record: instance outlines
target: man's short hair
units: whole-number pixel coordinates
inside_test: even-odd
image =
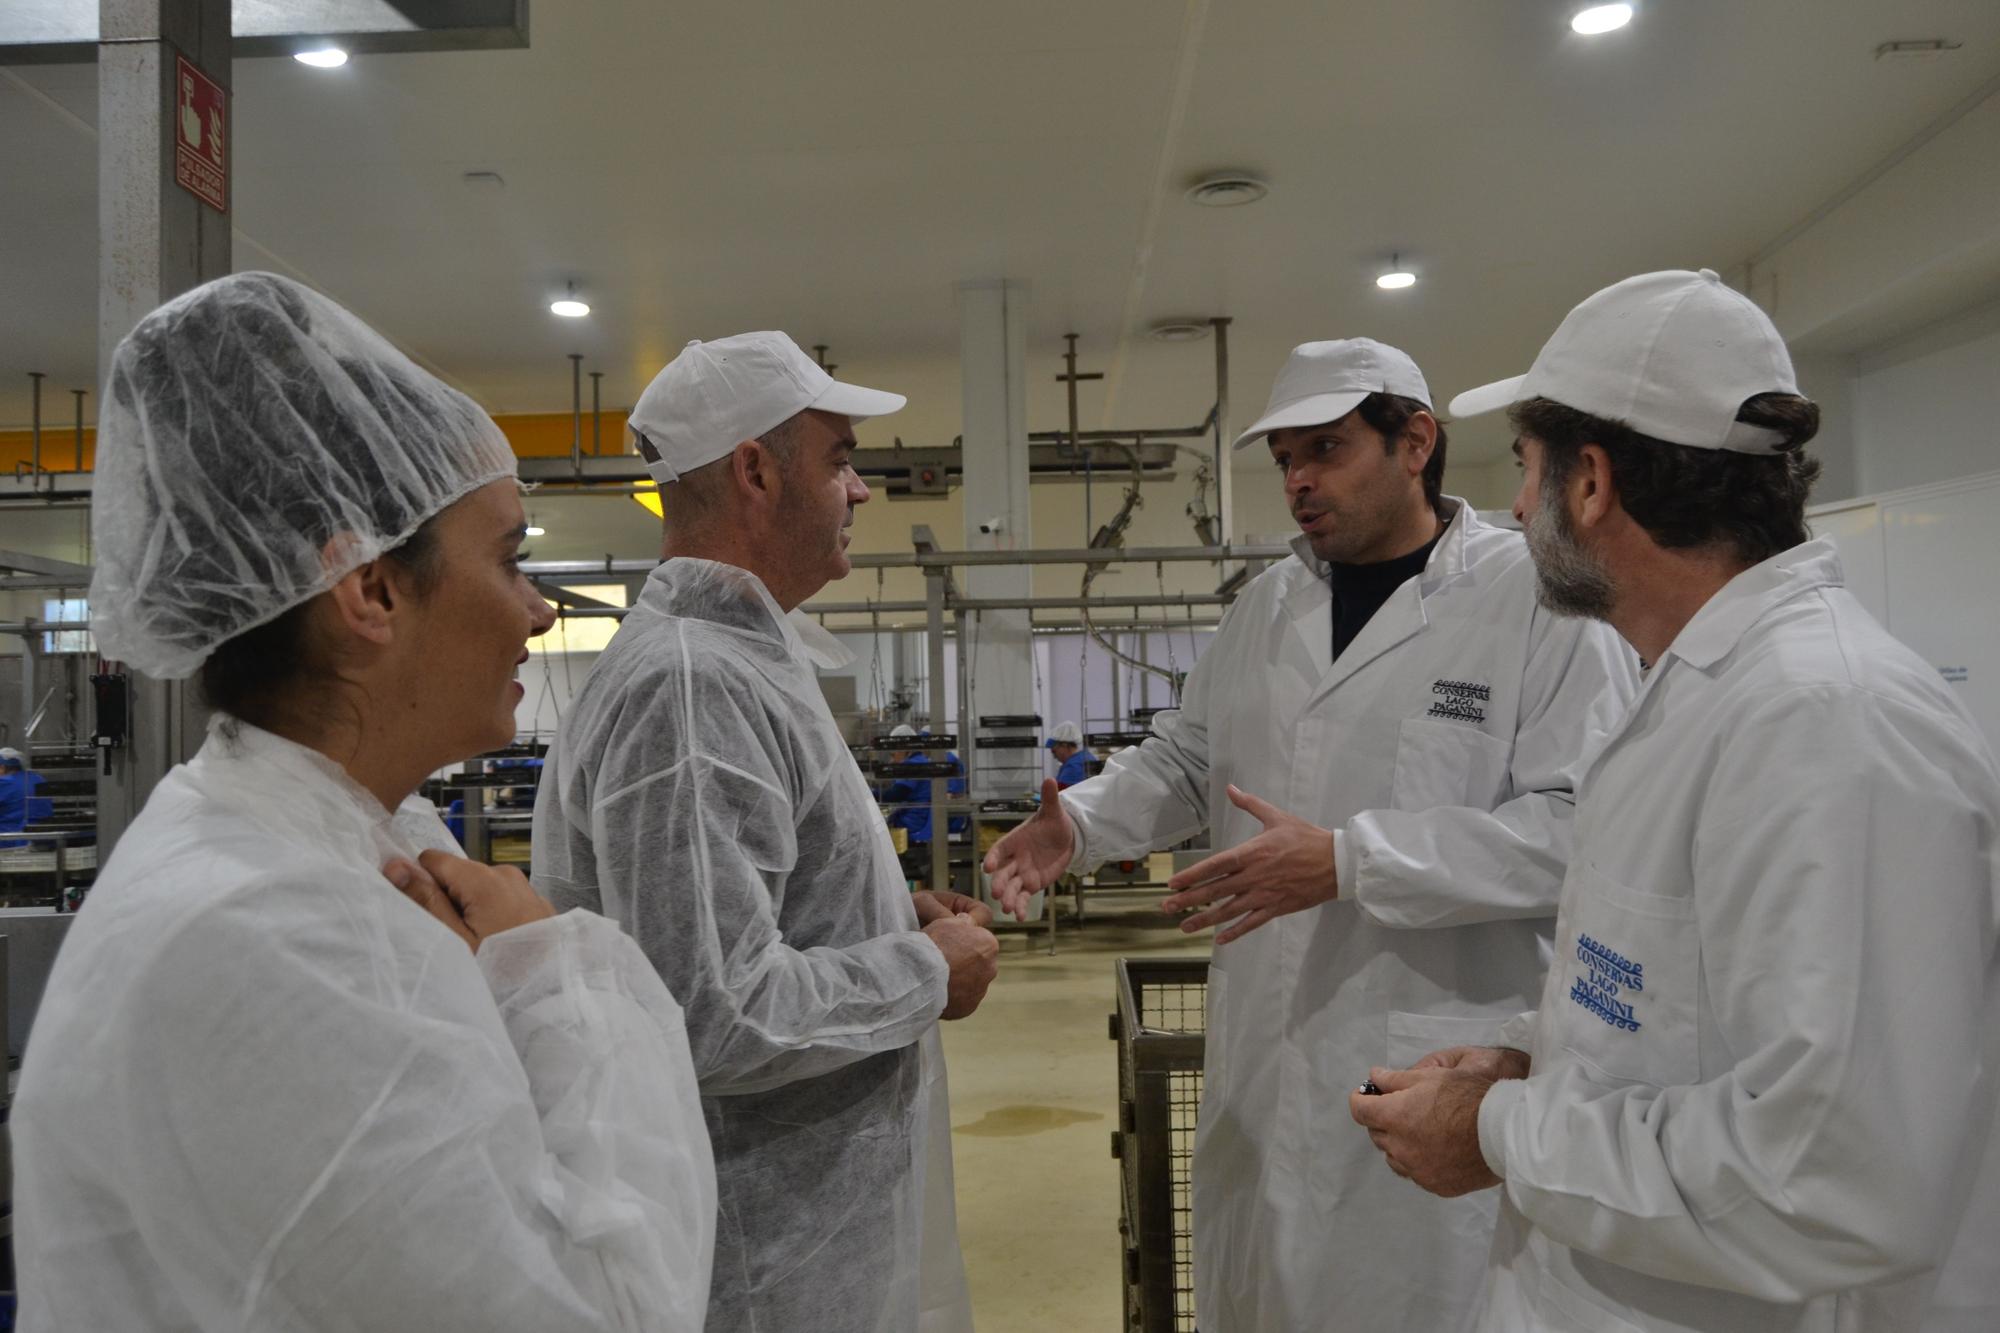
[[[1412,417],[1419,412],[1430,413],[1436,421],[1436,414],[1425,404],[1413,398],[1378,392],[1369,394],[1354,409],[1365,423],[1382,435],[1387,452],[1393,453]],[[1422,474],[1425,497],[1434,512],[1438,509],[1442,492],[1442,480],[1446,459],[1447,435],[1443,424],[1439,421],[1433,450]]]
[[[1775,454],[1756,454],[1676,445],[1640,434],[1618,421],[1597,417],[1542,397],[1515,404],[1508,413],[1515,430],[1542,443],[1542,484],[1545,491],[1559,489],[1572,474],[1585,444],[1596,444],[1606,452],[1621,505],[1661,547],[1669,549],[1720,548],[1747,564],[1756,564],[1811,539],[1803,513],[1821,464],[1802,450],[1819,429],[1819,406],[1798,395],[1770,393],[1748,399],[1736,419],[1780,432],[1786,438]]]
[[[689,527],[698,525],[718,516],[731,481],[734,450],[685,474],[677,481],[660,488],[664,522],[670,526]],[[788,471],[794,465],[808,418],[803,410],[756,437],[758,442],[773,453],[782,469]]]

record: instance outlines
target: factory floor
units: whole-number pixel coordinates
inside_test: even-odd
[[[1157,910],[1158,895],[1085,896],[1087,917],[1081,928],[1061,918],[1055,956],[1048,955],[1046,927],[1002,934],[999,976],[975,1016],[942,1026],[950,1075],[958,1221],[978,1333],[1118,1330],[1123,1325],[1117,1165],[1109,1151],[1117,1114],[1116,1050],[1106,1020],[1113,1009],[1113,961],[1120,956],[1206,956],[1210,936],[1184,936]]]

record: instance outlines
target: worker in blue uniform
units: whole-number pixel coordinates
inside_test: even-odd
[[[1065,789],[1083,781],[1088,775],[1089,752],[1082,747],[1082,735],[1077,723],[1064,720],[1053,729],[1044,746],[1051,751],[1059,766],[1056,778],[1059,789]]]
[[[890,783],[881,794],[884,803],[893,807],[888,816],[889,827],[907,830],[907,848],[901,855],[906,875],[913,880],[928,880],[933,829],[931,808],[932,780],[928,778],[901,778]],[[900,724],[890,733],[893,739],[909,738],[913,748],[896,753],[899,764],[920,761],[925,758],[923,750],[915,744],[921,736],[929,735],[907,724]],[[947,778],[947,796],[964,796],[968,789],[960,757],[949,750],[946,757],[955,775]],[[955,815],[948,818],[948,833],[953,834],[966,833],[970,827],[969,816]]]
[[[0,833],[18,833],[35,821],[48,818],[52,812],[52,803],[35,795],[45,779],[28,768],[26,758],[18,749],[0,747]],[[0,841],[0,847],[21,845],[18,840]]]

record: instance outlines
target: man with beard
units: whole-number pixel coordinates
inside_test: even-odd
[[[1639,700],[1584,773],[1552,967],[1540,1003],[1499,1048],[1440,1050],[1406,1072],[1372,1071],[1384,1095],[1352,1098],[1350,1108],[1397,1173],[1447,1197],[1502,1187],[1482,1329],[1989,1330],[2000,1326],[2000,1159],[1990,1149],[2000,1057],[2000,775],[1974,721],[1926,662],[1890,637],[1846,590],[1833,543],[1809,538],[1803,508],[1819,465],[1801,451],[1818,429],[1819,409],[1798,394],[1787,349],[1761,310],[1708,271],[1643,274],[1595,294],[1570,313],[1527,374],[1459,397],[1461,412],[1509,406],[1525,474],[1519,500],[1545,606],[1611,623],[1651,666]]]
[[[953,1213],[944,1072],[935,1023],[972,1013],[994,975],[997,949],[983,905],[948,895],[908,894],[887,829],[828,709],[791,610],[849,570],[847,525],[870,492],[852,469],[853,421],[899,410],[904,397],[835,382],[785,335],[768,331],[690,345],[642,393],[629,422],[664,503],[666,556],[585,683],[547,759],[534,819],[534,879],[559,909],[584,905],[614,917],[637,939],[683,1008],[716,1162],[719,1223],[707,1329],[900,1333],[971,1328]]]
[[[1363,1136],[1334,1132],[1348,1092],[1370,1066],[1407,1063],[1450,1033],[1452,1044],[1489,1041],[1541,986],[1556,896],[1568,857],[1574,769],[1636,689],[1636,663],[1605,629],[1537,609],[1532,569],[1521,536],[1489,525],[1441,488],[1446,441],[1418,366],[1400,350],[1362,338],[1300,345],[1277,379],[1266,413],[1236,443],[1266,440],[1301,531],[1294,553],[1249,584],[1188,679],[1179,710],[1156,716],[1153,737],[1109,759],[1103,774],[1060,792],[1046,783],[1041,812],[998,844],[986,862],[997,897],[1011,911],[1065,872],[1142,855],[1208,828],[1217,854],[1176,877],[1169,909],[1200,907],[1183,928],[1221,927],[1209,975],[1205,1078],[1193,1164],[1196,1299],[1203,1333],[1321,1328],[1351,1317],[1390,1328],[1457,1331],[1472,1313],[1493,1218],[1491,1202],[1427,1200],[1386,1177]]]

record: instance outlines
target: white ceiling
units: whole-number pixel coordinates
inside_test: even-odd
[[[236,265],[286,270],[318,284],[496,412],[567,409],[571,350],[603,370],[606,406],[625,404],[684,340],[773,325],[831,348],[843,374],[910,393],[907,412],[864,429],[864,442],[944,442],[959,430],[955,281],[1008,275],[1031,283],[1032,427],[1062,425],[1061,334],[1080,332],[1086,366],[1112,376],[1083,390],[1086,426],[1157,426],[1198,421],[1212,399],[1212,344],[1159,345],[1143,330],[1166,315],[1231,315],[1236,424],[1248,423],[1288,347],[1307,338],[1367,333],[1410,349],[1440,395],[1521,368],[1567,307],[1605,282],[1652,267],[1738,264],[2000,71],[2000,3],[1971,0],[1654,0],[1627,31],[1594,40],[1569,34],[1562,0],[1408,0],[1394,5],[1312,0],[957,0],[661,4],[653,0],[541,1],[527,51],[365,57],[327,73],[278,59],[235,66]],[[26,424],[26,370],[48,370],[57,416],[95,375],[95,82],[93,66],[0,69],[0,423]],[[1198,210],[1181,197],[1191,180],[1217,167],[1248,167],[1271,181],[1271,197],[1247,210]],[[1944,36],[1965,45],[1938,61],[1876,61],[1879,42]],[[549,295],[573,275],[596,310],[583,324],[547,315]],[[1383,294],[1370,281],[1395,249],[1423,278],[1413,291]],[[1494,458],[1499,437],[1460,436],[1467,461]],[[504,192],[467,188],[466,171],[501,172]]]

